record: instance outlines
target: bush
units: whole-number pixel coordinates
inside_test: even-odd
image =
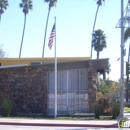
[[[120,109],[120,105],[119,102],[112,102],[111,109],[112,107],[112,119],[116,119],[118,117]]]
[[[97,101],[94,105],[94,109],[95,117],[96,119],[100,119],[101,111],[102,107],[101,106]]]
[[[97,102],[98,102],[99,105],[100,103],[101,109],[101,115],[108,115],[108,111],[110,104],[108,99],[104,98],[100,98]]]
[[[9,117],[10,114],[12,109],[13,104],[12,100],[8,97],[4,97],[2,100],[2,104],[5,116]]]

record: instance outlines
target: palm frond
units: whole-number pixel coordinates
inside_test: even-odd
[[[49,9],[51,9],[51,7],[56,6],[56,4],[57,0],[45,0],[43,1],[49,3]]]
[[[19,5],[21,9],[23,6],[23,4],[21,3]]]
[[[0,4],[1,12],[0,11],[1,14],[5,12],[3,11],[7,9],[7,6],[9,6],[8,1],[9,0],[0,0]]]
[[[44,0],[44,2],[50,2],[50,0]]]
[[[23,7],[23,12],[24,14],[28,14],[29,10],[33,8],[32,0],[22,0],[22,1],[19,5],[22,9]]]
[[[104,0],[97,0],[97,4],[98,6],[102,6],[102,3],[106,1]]]
[[[94,48],[95,51],[99,52],[103,50],[103,49],[107,47],[106,43],[107,45],[106,39],[106,35],[104,33],[104,31],[103,31],[99,29],[97,31],[96,29],[92,35],[93,35],[93,40],[92,41]]]

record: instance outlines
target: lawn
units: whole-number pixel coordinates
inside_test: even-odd
[[[128,108],[129,107],[125,107],[124,110],[125,111],[130,113],[130,107]]]
[[[57,120],[115,120],[117,119],[112,119],[112,116],[100,116],[100,119],[95,119],[95,117],[64,117],[60,116],[62,117],[57,117]]]
[[[55,119],[58,120],[115,120],[117,119],[112,119],[112,116],[100,116],[100,119],[95,119],[95,117],[80,117],[66,116],[59,116]],[[0,115],[0,118],[10,118],[15,119],[15,118],[19,119],[17,118],[22,119],[41,119],[54,120],[54,117],[43,117],[45,116],[41,117],[27,117],[29,116],[25,117],[27,116],[22,117],[16,116],[5,117]]]

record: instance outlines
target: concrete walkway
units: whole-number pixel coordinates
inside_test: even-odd
[[[87,121],[89,120],[84,121],[78,120],[55,120],[57,119],[52,120],[38,119],[18,119],[14,118],[16,119],[8,118],[0,118],[0,125],[22,125],[26,126],[24,125],[28,126],[26,125],[31,126],[64,126],[68,127],[66,126],[71,127],[95,127],[110,128],[118,128],[117,123],[116,119],[115,121],[93,121],[91,120]]]
[[[31,126],[60,126],[64,127],[62,126],[68,127],[66,126],[71,127],[93,127],[108,128],[118,128],[118,125],[117,120],[110,120],[106,121],[102,120],[103,121],[87,120],[81,120],[83,121],[76,119],[78,120],[59,120],[55,119],[51,120],[53,119],[48,120],[44,119],[30,119],[20,118],[22,119],[14,118],[0,118],[0,125],[21,125],[28,126],[26,125]],[[130,113],[124,112],[124,116],[128,117],[130,120]]]

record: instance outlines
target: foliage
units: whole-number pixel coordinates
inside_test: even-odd
[[[115,101],[119,101],[120,90],[120,86],[119,82],[111,81],[110,82],[108,86],[108,93],[104,95],[108,98],[110,99],[108,100]]]
[[[59,120],[78,120],[76,119],[81,120],[112,120],[111,116],[100,116],[100,119],[95,118],[97,119],[93,118],[95,117],[78,117],[64,116],[59,116],[55,119]],[[47,117],[46,119],[50,119],[50,118]],[[54,119],[53,116],[51,119]],[[42,119],[43,119],[43,118],[42,117]]]
[[[108,88],[104,81],[101,81],[101,83],[98,87],[98,92],[101,92],[103,94],[108,93]]]
[[[55,5],[57,1],[58,0],[43,0],[48,3],[49,3],[49,11],[54,5],[55,7]]]
[[[101,107],[101,115],[107,115],[108,107],[109,109],[110,104],[109,100],[105,98],[102,98],[97,101],[97,102]]]
[[[2,101],[2,105],[4,110],[5,116],[9,116],[9,115],[11,112],[13,105],[13,104],[12,100],[8,97],[3,97]]]
[[[119,114],[120,106],[119,102],[112,102],[112,106],[111,104],[112,110],[112,119],[116,119]]]
[[[102,2],[106,1],[104,0],[97,0],[97,5],[100,6],[102,5]]]
[[[92,34],[94,33],[96,22],[99,9],[100,6],[102,6],[102,2],[105,2],[105,0],[96,0],[97,2],[96,1],[97,7],[97,11],[96,9],[95,17],[94,21]],[[93,42],[93,34],[92,36],[91,47],[91,56],[92,58],[92,54]]]
[[[32,10],[33,5],[32,4],[32,0],[21,0],[23,1],[19,4],[20,8],[24,9],[23,10],[23,13],[26,14],[28,13],[30,9]]]
[[[92,43],[94,47],[94,50],[97,51],[97,59],[99,59],[99,54],[102,50],[103,52],[103,49],[107,47],[106,43],[107,45],[106,39],[106,35],[103,33],[105,32],[100,29],[97,30],[95,30],[92,35],[93,35],[93,38]]]
[[[33,0],[21,0],[23,1],[19,4],[20,8],[24,9],[23,10],[24,16],[24,21],[23,32],[21,42],[19,56],[20,59],[21,55],[21,54],[23,42],[25,30],[26,22],[26,15],[28,14],[29,10],[31,10],[33,6],[32,1]]]
[[[100,114],[103,115],[112,115],[112,119],[116,119],[119,113],[119,103],[116,101],[119,101],[120,90],[120,86],[119,82],[117,82],[110,80],[103,80],[105,81],[101,81],[101,85],[98,86],[97,99],[98,104],[101,106],[102,113]]]
[[[0,15],[4,13],[4,10],[8,9],[7,8],[8,5],[9,7],[8,0],[0,0]]]
[[[98,86],[97,99],[97,100],[104,97],[110,100],[111,101],[118,101],[119,100],[120,90],[120,86],[119,82],[114,81],[110,80],[103,80],[105,81],[101,81],[101,85]]]
[[[125,111],[129,113],[130,113],[130,107],[125,107],[124,110]]]
[[[100,119],[100,118],[102,107],[97,101],[94,105],[94,109],[95,117],[96,119]]]

